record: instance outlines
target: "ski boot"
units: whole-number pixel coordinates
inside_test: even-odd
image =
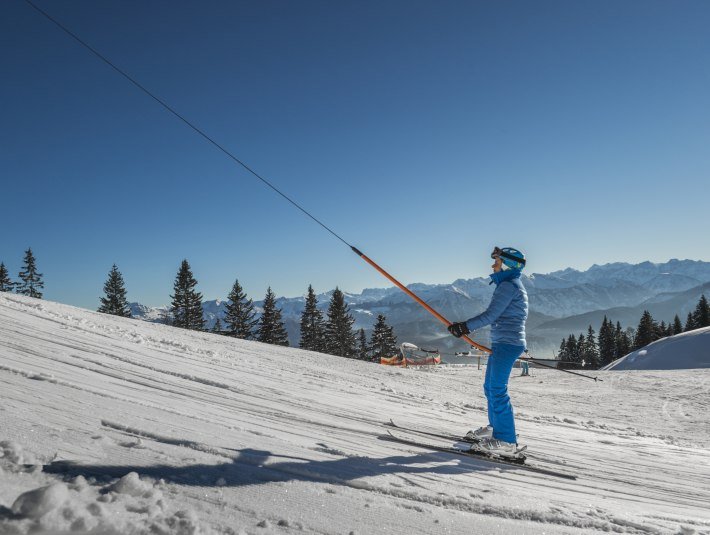
[[[474,443],[478,443],[487,438],[492,438],[493,432],[492,426],[488,425],[474,430],[469,431],[463,438],[464,442]]]
[[[472,450],[492,456],[523,462],[526,457],[524,453],[526,446],[519,447],[516,443],[511,443],[490,437],[483,440],[472,446]]]

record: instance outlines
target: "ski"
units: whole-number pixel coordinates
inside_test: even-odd
[[[442,439],[447,440],[465,442],[470,442],[461,436],[448,433],[427,431],[419,429],[402,426],[394,422],[392,418],[390,421],[384,423],[385,426],[392,427],[399,430],[418,434]]]
[[[570,480],[577,480],[576,476],[566,473],[548,469],[528,464],[524,464],[524,460],[506,459],[502,457],[492,456],[484,452],[464,450],[455,446],[442,446],[397,436],[388,430],[386,435],[379,435],[378,439],[412,446],[433,451],[452,454],[481,460],[495,464],[502,464],[524,470],[537,473]]]
[[[404,432],[413,433],[420,435],[456,442],[463,442],[473,444],[475,444],[479,441],[468,440],[462,436],[444,432],[438,432],[425,430],[398,425],[392,418],[389,422],[384,422],[383,425],[385,426],[394,428]],[[556,459],[534,452],[528,456],[542,462],[561,466],[565,466],[567,464]]]

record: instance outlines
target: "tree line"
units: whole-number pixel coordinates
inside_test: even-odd
[[[396,338],[393,328],[386,323],[386,316],[379,314],[369,341],[363,329],[355,330],[353,326],[355,321],[346,302],[344,293],[337,287],[331,296],[326,315],[318,308],[318,302],[313,287],[309,285],[300,322],[299,348],[343,357],[379,361],[380,356],[391,356],[398,351]],[[210,332],[236,338],[284,346],[289,345],[287,332],[283,322],[281,309],[277,306],[275,293],[268,287],[263,303],[261,316],[257,319],[253,300],[248,297],[237,279],[234,283],[228,296],[223,322],[218,318]],[[202,296],[196,289],[197,283],[187,260],[183,260],[175,280],[168,321],[173,326],[194,330],[206,330],[202,311]]]
[[[336,287],[333,293],[325,317],[318,307],[318,303],[313,287],[309,285],[300,323],[299,348],[350,358],[379,362],[380,357],[390,357],[398,352],[396,335],[383,314],[378,314],[369,342],[364,329],[355,330],[353,317],[346,302],[344,293]],[[219,317],[209,332],[236,338],[284,346],[289,346],[288,336],[275,295],[269,286],[264,300],[261,315],[258,319],[253,301],[247,295],[236,279],[228,296],[223,321]],[[174,281],[171,303],[164,322],[175,327],[201,331],[207,330],[203,314],[202,302],[203,296],[197,289],[197,282],[187,260],[183,260]],[[0,263],[0,291],[7,292],[13,291],[36,298],[42,298],[42,274],[38,273],[33,253],[29,248],[25,254],[25,262],[19,277],[21,282],[12,282],[4,263]],[[98,312],[130,318],[131,313],[123,277],[115,263],[109,273],[103,289],[105,295],[101,297]]]
[[[627,354],[662,338],[701,328],[710,326],[710,307],[704,293],[693,311],[689,312],[684,325],[676,313],[672,323],[657,322],[647,310],[643,312],[637,328],[623,329],[619,321],[615,324],[605,316],[597,336],[592,326],[578,337],[572,334],[562,339],[558,356],[560,368],[576,369],[580,368],[595,369],[602,367]],[[354,318],[351,314],[342,291],[336,288],[331,297],[326,315],[321,312],[313,287],[309,285],[300,323],[299,348],[350,358],[378,361],[380,357],[390,357],[398,352],[396,335],[383,314],[378,314],[369,342],[364,329],[354,330]],[[276,303],[276,297],[269,286],[264,300],[261,318],[256,319],[253,301],[249,299],[236,279],[225,307],[224,325],[219,317],[210,332],[236,338],[284,346],[290,345],[281,312]],[[202,331],[206,330],[202,306],[202,294],[196,290],[197,282],[187,260],[183,260],[175,278],[171,303],[164,322],[175,327]],[[22,266],[16,282],[12,280],[4,263],[0,261],[0,292],[11,292],[42,299],[44,286],[43,276],[38,270],[33,252],[29,247],[25,252]],[[99,312],[131,318],[124,279],[114,263],[103,288],[105,296],[100,298]]]
[[[643,312],[636,329],[631,328],[623,329],[618,321],[615,326],[605,315],[597,337],[592,325],[588,327],[587,334],[580,333],[579,338],[572,334],[562,340],[558,356],[559,362],[558,367],[568,369],[597,369],[610,363],[659,339],[704,327],[710,326],[710,306],[704,294],[700,298],[694,310],[689,312],[684,326],[679,316],[675,315],[673,322],[666,324],[664,320],[658,323],[647,309]]]
[[[34,255],[29,247],[25,252],[22,268],[18,275],[19,281],[13,281],[10,276],[4,262],[0,262],[0,292],[15,292],[19,294],[41,299],[43,295],[41,290],[44,288],[43,275],[38,272]]]

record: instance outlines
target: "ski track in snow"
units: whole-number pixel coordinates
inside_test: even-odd
[[[10,294],[0,296],[0,534],[27,534],[46,530],[100,533],[242,533],[588,533],[593,532],[710,534],[710,451],[710,371],[600,372],[603,383],[594,383],[553,371],[534,369],[534,376],[510,382],[521,441],[528,445],[531,463],[578,476],[574,482],[511,467],[379,440],[390,417],[407,426],[452,434],[479,425],[485,418],[481,371],[473,367],[398,369],[114,317]]]

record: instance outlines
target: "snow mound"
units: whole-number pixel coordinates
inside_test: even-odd
[[[55,483],[50,485],[26,492],[22,494],[16,499],[11,508],[14,514],[33,519],[40,518],[49,512],[63,505],[68,499],[69,495],[69,491],[66,485],[62,483]]]
[[[159,489],[162,483],[156,484],[145,478],[141,479],[136,472],[132,472],[112,483],[103,485],[93,480],[89,482],[82,476],[75,477],[71,482],[56,482],[27,491],[18,496],[10,508],[0,515],[0,532],[21,535],[33,533],[94,533],[104,535],[158,533],[182,535],[197,535],[211,532],[208,526],[201,525],[194,512],[187,510],[176,510],[167,503]],[[34,473],[33,478],[40,478],[42,473]]]
[[[687,369],[710,368],[710,327],[706,327],[662,339],[652,343],[617,360],[606,366],[603,370],[664,370]]]
[[[21,445],[13,441],[0,441],[0,459],[5,460],[5,464],[11,465],[28,464],[34,464],[35,460],[33,455],[24,452]]]
[[[139,475],[135,472],[131,472],[123,477],[108,489],[119,494],[126,494],[131,496],[138,497],[145,495],[153,488],[152,485],[140,480]]]

